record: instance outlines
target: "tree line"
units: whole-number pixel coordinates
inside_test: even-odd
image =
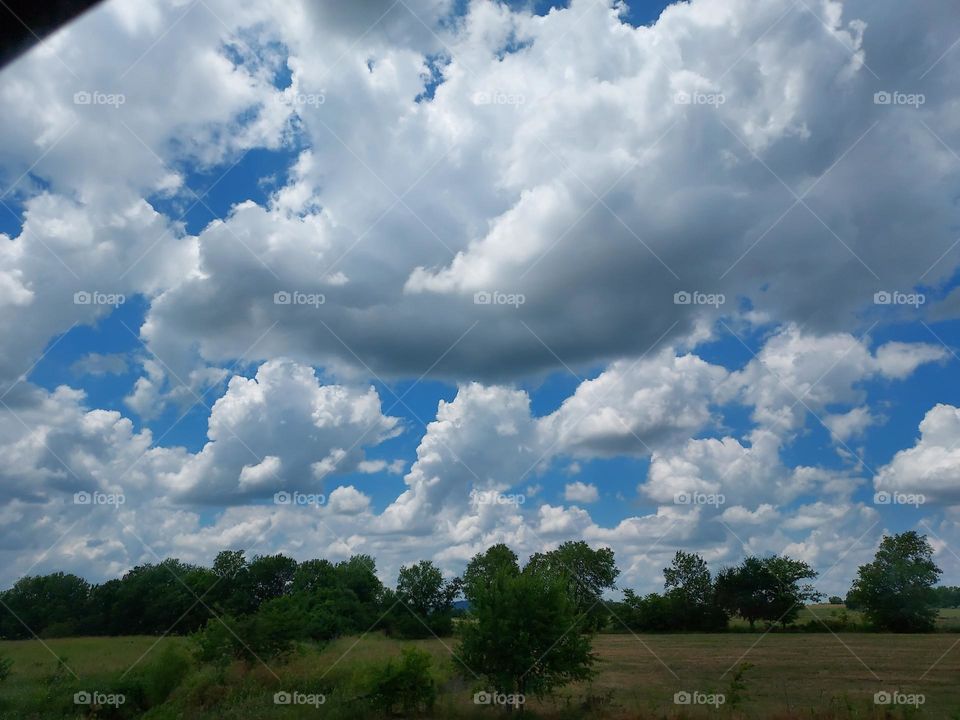
[[[24,577],[0,594],[0,637],[10,639],[84,635],[195,634],[210,656],[225,652],[242,655],[255,645],[268,654],[299,640],[326,640],[377,629],[395,637],[412,638],[452,635],[456,622],[470,649],[470,628],[482,625],[485,614],[503,624],[508,614],[524,626],[540,618],[549,625],[562,624],[568,615],[584,633],[629,630],[637,632],[716,631],[727,629],[731,617],[740,617],[750,625],[790,627],[804,605],[823,599],[812,584],[818,575],[807,563],[785,556],[747,557],[736,566],[722,568],[714,577],[701,555],[679,551],[664,572],[664,592],[641,595],[626,587],[620,602],[605,600],[620,574],[612,550],[574,541],[532,556],[522,568],[515,553],[504,544],[495,545],[472,559],[461,577],[446,578],[435,564],[426,560],[401,568],[395,588],[386,587],[377,576],[374,558],[360,554],[338,563],[319,558],[300,562],[281,554],[246,557],[242,550],[219,552],[210,568],[173,559],[137,566],[119,578],[96,585],[64,572]],[[938,608],[960,605],[960,587],[935,587],[941,571],[932,560],[932,550],[925,536],[908,532],[884,538],[874,560],[862,566],[844,602],[849,610],[860,610],[873,629],[904,632],[933,630]]]

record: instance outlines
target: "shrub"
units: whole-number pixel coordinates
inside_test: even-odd
[[[164,648],[149,665],[145,666],[140,674],[148,704],[152,707],[163,703],[182,682],[190,672],[191,666],[190,658],[181,648],[171,645]]]
[[[11,673],[13,662],[10,658],[0,656],[0,682],[1,682],[7,679]]]
[[[412,647],[405,647],[399,660],[390,660],[373,672],[370,682],[370,691],[368,696],[379,711],[386,714],[401,712],[406,715],[433,710],[437,694],[437,685],[431,671],[433,660],[428,652]]]
[[[209,620],[203,629],[193,635],[197,658],[204,662],[212,662],[224,666],[234,659],[250,662],[257,661],[266,661],[287,655],[293,650],[293,641],[297,636],[300,625],[299,619],[291,616],[291,605],[268,602],[257,613],[236,618],[229,616]]]

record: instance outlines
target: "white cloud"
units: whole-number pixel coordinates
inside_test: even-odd
[[[866,406],[859,406],[845,413],[827,415],[823,417],[824,424],[833,436],[839,440],[845,442],[862,435],[867,428],[878,421]]]
[[[0,81],[3,186],[21,178],[8,200],[23,216],[23,231],[0,240],[0,391],[11,410],[0,414],[1,547],[8,572],[24,571],[76,516],[83,521],[44,562],[103,576],[152,558],[129,528],[163,553],[203,562],[226,546],[268,547],[302,556],[370,551],[390,573],[413,556],[434,556],[453,571],[486,544],[504,540],[527,552],[571,536],[615,545],[628,581],[650,585],[676,546],[698,548],[715,564],[749,551],[784,550],[824,565],[874,524],[876,511],[850,500],[861,479],[853,472],[789,465],[781,454],[816,414],[841,444],[865,434],[877,419],[863,381],[905,379],[922,365],[948,357],[938,344],[890,342],[875,348],[861,334],[870,320],[900,322],[916,308],[872,305],[878,284],[908,292],[921,276],[934,288],[954,273],[957,257],[948,253],[957,217],[954,108],[960,54],[945,52],[960,33],[960,18],[947,5],[916,8],[888,0],[819,1],[812,11],[785,0],[698,0],[673,6],[649,29],[625,26],[612,2],[577,0],[540,18],[500,3],[471,2],[466,17],[441,23],[453,6],[445,0],[233,4],[212,0],[195,5],[107,2],[4,71]],[[168,447],[118,412],[90,408],[82,391],[12,384],[70,327],[103,321],[111,307],[73,302],[76,292],[116,293],[146,304],[140,376],[124,401],[147,424],[172,400],[185,407],[218,390],[200,450]],[[546,472],[597,458],[650,457],[640,500],[658,506],[602,528],[581,508],[533,503]],[[192,236],[178,216],[195,202],[195,177],[224,171],[248,149],[302,147],[285,184],[262,206],[246,200]],[[875,478],[876,488],[918,489],[943,502],[954,502],[956,409],[942,404],[927,413],[916,447],[901,451]],[[414,460],[371,460],[363,452],[401,431],[369,384],[424,375],[460,383],[422,433]],[[318,490],[339,473],[403,473],[405,489],[380,515],[354,486],[336,487],[322,511],[249,504],[280,489]],[[720,335],[718,319],[737,329],[744,320],[771,332],[755,359],[733,372],[686,351]],[[520,383],[566,369],[594,375],[553,411],[536,417]],[[112,515],[67,506],[73,491],[122,488],[130,502]],[[877,75],[892,88],[927,93],[922,109],[876,105]],[[757,427],[741,438],[722,425],[720,409],[735,401],[748,406]],[[673,506],[674,494],[691,490],[724,494],[724,508]],[[677,291],[725,295],[719,307],[674,302]],[[124,94],[123,105],[75,104],[81,91]],[[523,294],[523,304],[475,303],[476,291]],[[607,488],[573,482],[567,501],[585,503]],[[489,502],[471,491],[522,492],[527,503]],[[277,291],[323,297],[323,303],[277,303]],[[676,103],[678,92],[724,97],[718,104]],[[441,80],[431,101],[416,103],[431,75]],[[254,378],[235,376],[223,366],[258,367]],[[286,67],[293,86],[283,93],[273,83]],[[717,520],[737,527],[743,546]]]
[[[331,511],[337,513],[345,515],[355,515],[367,510],[370,504],[370,498],[366,495],[352,486],[339,486],[330,493],[327,504]]]
[[[599,501],[599,492],[596,486],[592,484],[577,481],[577,482],[566,484],[564,488],[564,499],[569,502],[592,503]]]
[[[808,412],[820,421],[828,406],[861,404],[866,393],[859,385],[862,381],[879,376],[902,380],[922,364],[943,359],[946,355],[943,348],[927,344],[891,342],[880,346],[873,355],[866,339],[859,339],[848,333],[812,334],[803,332],[796,325],[787,325],[769,338],[755,358],[743,369],[732,374],[726,388],[729,397],[738,397],[754,407],[753,416],[758,423],[779,434],[789,434],[801,427]],[[821,420],[841,442],[853,436],[869,419],[861,410],[854,409],[851,415]]]
[[[914,447],[898,451],[889,464],[879,469],[874,480],[875,488],[880,491],[925,495],[925,500],[960,505],[960,409],[949,404],[937,404],[926,413],[919,426],[920,436]]]

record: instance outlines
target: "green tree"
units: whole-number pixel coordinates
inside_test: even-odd
[[[314,594],[328,590],[338,585],[336,568],[330,561],[323,559],[311,559],[298,564],[292,583],[292,590],[294,594],[304,593],[309,594]]]
[[[757,620],[761,620],[786,626],[796,618],[801,607],[807,602],[819,599],[820,595],[812,586],[800,581],[814,578],[818,575],[807,563],[784,556],[761,558],[751,556],[746,558],[739,566],[722,570],[716,578],[717,603],[726,610],[747,620],[752,630]]]
[[[775,589],[763,619],[772,622],[779,622],[783,628],[795,620],[800,610],[806,603],[819,601],[823,597],[812,584],[801,581],[817,578],[818,573],[805,562],[785,556],[773,556],[764,560],[765,568],[776,580]]]
[[[880,629],[896,632],[917,632],[934,630],[937,615],[936,594],[933,587],[942,572],[932,559],[933,550],[926,537],[914,531],[883,537],[873,562],[861,566],[848,596],[856,606],[861,607],[868,621]]]
[[[678,624],[678,615],[674,603],[667,597],[656,592],[645,596],[638,596],[632,589],[625,589],[622,606],[625,612],[619,616],[630,629],[645,632],[667,632],[679,629]]]
[[[395,618],[393,625],[394,631],[406,637],[426,637],[432,635],[449,635],[452,631],[452,618],[453,602],[460,589],[460,580],[445,581],[441,571],[430,561],[425,560],[408,567],[401,567],[395,597],[399,602],[394,605]]]
[[[490,689],[502,695],[518,697],[529,695],[541,696],[554,688],[590,677],[595,659],[582,614],[578,614],[565,578],[537,571],[528,564],[521,574],[512,573],[508,568],[498,570],[487,584],[479,585],[472,601],[470,618],[462,625],[462,638],[457,654],[465,666],[461,671],[469,678],[479,675]]]
[[[254,605],[258,607],[267,601],[278,598],[288,593],[291,587],[297,568],[297,561],[280,554],[275,555],[257,556],[251,561],[247,569]]]
[[[704,559],[697,554],[678,551],[669,567],[664,568],[665,588],[669,611],[673,617],[670,623],[673,629],[700,630],[711,630],[725,627],[728,619],[726,613],[716,602],[716,594],[710,571]]]
[[[91,587],[85,580],[75,575],[58,572],[41,576],[26,576],[17,581],[12,588],[4,592],[2,597],[4,606],[0,606],[0,631],[3,637],[15,639],[32,637],[32,633],[63,636],[76,634],[82,630],[83,619],[87,612]]]
[[[938,608],[955,608],[960,606],[960,587],[952,586],[941,586],[933,588],[935,595],[935,603]]]
[[[610,548],[592,549],[585,541],[567,541],[556,549],[545,553],[535,553],[530,559],[524,572],[530,571],[557,579],[565,584],[577,615],[586,615],[587,625],[591,630],[598,630],[607,619],[608,613],[601,601],[603,592],[614,587],[619,571],[615,564],[614,553]]]
[[[215,579],[208,570],[183,563],[176,558],[169,558],[157,564],[148,564],[137,566],[124,575],[109,597],[98,592],[92,595],[99,600],[109,600],[110,607],[101,609],[119,622],[118,632],[126,634],[159,634],[171,631],[188,632],[196,629],[203,625],[209,615],[203,603],[197,602],[198,597],[208,602],[204,595]]]
[[[485,589],[489,587],[497,573],[503,571],[513,575],[518,575],[520,571],[517,555],[505,544],[500,543],[492,546],[482,553],[478,553],[468,564],[462,577],[462,585],[464,597],[472,603],[477,595]]]
[[[212,570],[216,578],[216,585],[210,593],[210,601],[219,611],[232,615],[240,615],[249,613],[254,611],[256,606],[249,574],[249,566],[242,550],[223,550],[215,557]]]

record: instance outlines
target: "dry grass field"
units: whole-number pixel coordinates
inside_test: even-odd
[[[778,718],[860,718],[905,717],[960,718],[960,634],[946,633],[924,635],[760,633],[732,633],[721,634],[603,635],[596,637],[597,675],[591,682],[570,686],[543,700],[529,699],[525,710],[533,718],[687,718],[710,717]],[[199,669],[167,702],[144,715],[149,718],[242,718],[349,717],[349,699],[330,692],[327,704],[318,708],[274,706],[271,695],[279,689],[349,686],[352,678],[374,663],[398,654],[405,643],[370,634],[362,638],[343,638],[323,648],[305,647],[287,662],[273,667],[231,667],[218,679],[207,668]],[[64,717],[53,712],[30,715],[21,711],[60,693],[72,693],[76,687],[97,687],[122,673],[157,641],[150,637],[56,639],[45,641],[49,649],[36,641],[0,643],[0,652],[14,659],[14,673],[0,688],[3,717]],[[412,642],[435,656],[441,691],[434,717],[499,717],[498,709],[473,704],[474,685],[455,673],[454,640]],[[874,705],[874,694],[883,691],[924,695],[921,707]],[[674,704],[674,694],[682,692],[725,695],[721,707]],[[61,656],[82,679],[79,685],[70,677],[51,682],[55,663],[51,651]],[[168,637],[146,656],[145,663],[162,647],[187,641]],[[733,671],[749,662],[737,689]]]

